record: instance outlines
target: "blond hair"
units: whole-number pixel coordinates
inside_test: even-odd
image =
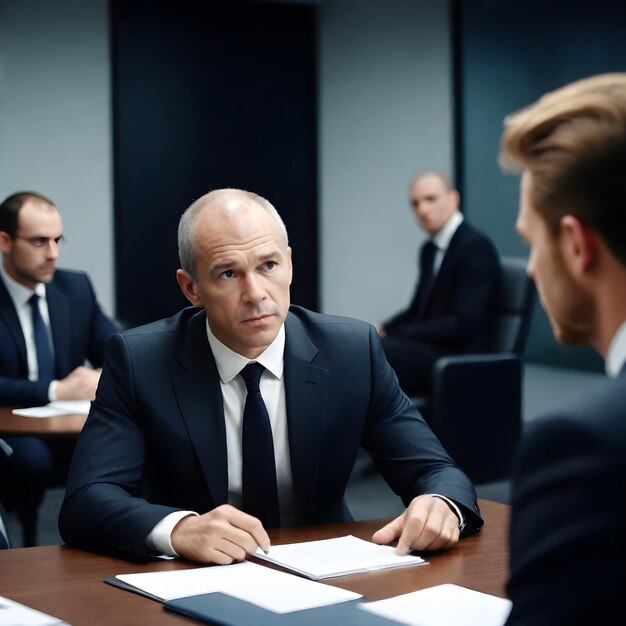
[[[568,214],[574,215],[599,233],[615,256],[626,266],[626,73],[613,73],[595,76],[574,82],[545,95],[532,105],[505,118],[499,160],[503,168],[513,171],[525,171],[531,174],[530,200],[534,208],[542,215],[553,232],[558,233],[561,216]]]

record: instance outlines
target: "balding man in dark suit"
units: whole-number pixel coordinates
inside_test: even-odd
[[[489,239],[466,221],[459,209],[460,198],[458,192],[451,188],[448,178],[436,172],[419,175],[412,183],[409,192],[410,200],[416,219],[429,238],[421,248],[419,261],[420,275],[413,299],[406,310],[379,325],[379,332],[387,358],[398,376],[402,389],[408,394],[429,392],[431,387],[433,366],[436,360],[445,355],[482,351],[486,349],[492,320],[497,306],[500,280],[500,266],[497,252]]]
[[[374,534],[373,541],[386,544],[398,539],[397,551],[444,549],[482,525],[472,484],[448,455],[399,387],[395,375],[387,363],[375,329],[365,322],[315,313],[290,304],[292,264],[285,225],[271,203],[253,193],[224,188],[205,195],[188,208],[179,224],[179,287],[194,307],[175,316],[119,335],[109,345],[95,401],[76,448],[60,519],[61,536],[68,544],[138,561],[162,554],[222,564],[240,560],[260,547],[270,548],[266,528],[351,519],[344,501],[344,493],[360,444],[370,452],[386,480],[407,506],[404,513]]]

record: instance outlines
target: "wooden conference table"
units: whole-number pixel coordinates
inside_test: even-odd
[[[4,596],[64,620],[73,626],[123,624],[128,626],[190,624],[189,620],[166,611],[160,603],[103,583],[103,579],[117,574],[189,568],[198,565],[179,560],[151,562],[147,564],[135,564],[63,546],[44,546],[0,551],[0,595]],[[486,526],[480,533],[462,540],[453,550],[426,555],[429,565],[409,567],[331,579],[326,583],[361,593],[369,600],[377,600],[444,583],[455,583],[480,591],[504,597],[508,566],[508,550],[507,546],[509,506],[485,500],[479,500]],[[269,531],[274,544],[329,538],[349,534],[368,539],[384,523],[380,520],[304,527]]]
[[[42,437],[58,437],[77,436],[81,431],[87,418],[85,415],[66,415],[43,418],[36,418],[19,416],[12,414],[13,407],[0,407],[0,435],[30,435]]]

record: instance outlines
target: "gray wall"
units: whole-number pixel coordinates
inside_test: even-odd
[[[416,254],[423,237],[412,218],[406,197],[408,183],[418,171],[433,168],[451,172],[452,161],[450,57],[448,2],[431,0],[326,0],[320,3],[319,53],[321,300],[324,311],[357,316],[373,322],[386,317],[407,304],[417,277]],[[33,188],[51,197],[62,211],[67,239],[60,265],[89,271],[105,310],[113,311],[113,269],[110,81],[107,0],[0,0],[0,195],[5,196],[21,188]],[[297,271],[298,251],[293,251]]]
[[[50,197],[57,205],[63,218],[66,240],[59,266],[85,270],[90,274],[103,307],[110,314],[113,310],[113,269],[110,83],[108,32],[108,6],[106,0],[0,0],[0,195],[3,199],[17,190],[32,189]]]
[[[325,0],[320,4],[319,27],[319,117],[320,131],[319,152],[321,271],[321,307],[326,312],[355,316],[373,322],[381,320],[407,305],[417,278],[417,250],[424,236],[415,223],[407,199],[408,184],[417,172],[432,169],[452,172],[451,44],[447,0]],[[293,258],[297,272],[297,249]]]

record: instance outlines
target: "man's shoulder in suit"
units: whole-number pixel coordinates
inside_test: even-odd
[[[567,431],[577,431],[584,432],[587,436],[596,435],[601,438],[606,438],[608,443],[626,448],[626,372],[614,379],[608,378],[598,382],[597,386],[590,391],[586,390],[584,394],[574,394],[557,409],[539,418],[529,425],[528,432],[524,443],[526,447],[539,445],[547,439],[548,433],[563,433]]]
[[[326,314],[313,311],[298,305],[290,305],[289,315],[295,317],[303,324],[308,326],[323,325],[331,325],[356,326],[366,328],[369,326],[367,322],[354,318],[343,316]]]
[[[458,244],[465,246],[473,246],[477,245],[490,248],[495,253],[495,247],[490,237],[480,230],[464,219],[462,223],[459,226],[452,240],[456,239]]]
[[[80,298],[84,297],[95,298],[95,292],[89,276],[86,272],[77,270],[61,269],[57,269],[54,274],[53,280],[45,286],[49,293],[54,292],[63,294],[69,298]]]

